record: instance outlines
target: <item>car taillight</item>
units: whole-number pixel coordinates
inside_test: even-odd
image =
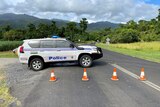
[[[25,47],[21,46],[20,47],[20,51],[19,49],[20,53],[24,53],[24,49],[23,48]]]

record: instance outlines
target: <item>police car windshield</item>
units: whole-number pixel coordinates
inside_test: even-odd
[[[75,43],[69,40],[68,41],[76,47],[77,47],[79,46]]]

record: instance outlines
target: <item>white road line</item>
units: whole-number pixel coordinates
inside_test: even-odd
[[[139,79],[139,76],[135,74],[120,66],[116,64],[111,64],[112,66],[127,74],[136,79]],[[145,81],[140,81],[151,87],[159,91],[160,91],[160,86],[157,85],[147,80]]]

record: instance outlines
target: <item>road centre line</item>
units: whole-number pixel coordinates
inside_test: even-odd
[[[136,79],[139,79],[139,76],[135,74],[120,66],[116,64],[109,64],[116,68],[125,73]],[[147,80],[145,81],[140,81],[151,87],[157,90],[158,91],[160,91],[160,86],[157,85]]]

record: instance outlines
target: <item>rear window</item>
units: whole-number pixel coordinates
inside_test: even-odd
[[[31,41],[27,44],[32,48],[39,48],[40,46],[40,41]]]

